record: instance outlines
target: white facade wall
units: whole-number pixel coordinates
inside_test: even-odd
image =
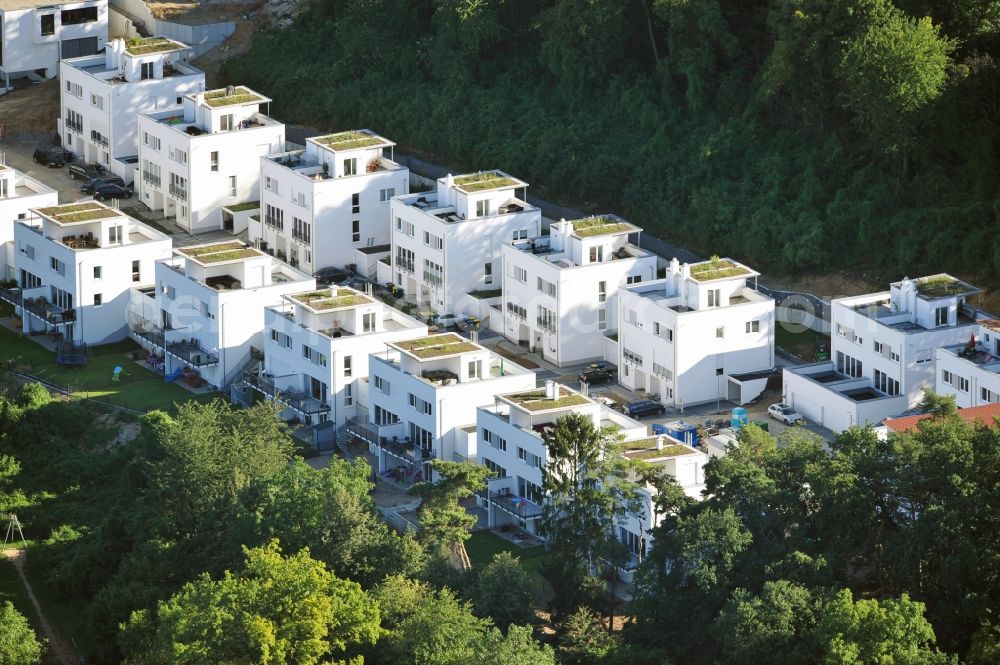
[[[101,344],[117,341],[127,336],[127,312],[132,288],[152,285],[156,261],[169,257],[172,243],[169,237],[129,217],[122,215],[84,225],[60,227],[46,220],[38,228],[19,221],[14,230],[17,249],[15,264],[19,286],[26,287],[24,271],[38,278],[42,286],[23,290],[24,297],[44,297],[50,302],[56,302],[53,289],[58,289],[71,295],[75,321],[62,329],[68,339],[91,344]],[[94,249],[72,249],[58,240],[67,235],[77,235],[89,231],[100,240],[102,247]],[[45,329],[45,325],[26,314],[23,318],[25,331]],[[119,245],[110,241],[111,227],[123,228],[123,240]],[[52,266],[54,260],[62,263],[61,272]],[[137,262],[138,271],[133,273],[133,262]],[[98,294],[102,304],[94,304]]]
[[[825,375],[834,371],[833,363],[826,362],[815,364],[783,369],[783,399],[806,419],[838,433],[853,426],[877,425],[888,416],[901,413],[907,409],[907,398],[903,395],[877,397],[857,402],[843,392],[870,389],[870,381],[865,378],[855,379],[848,378],[830,382],[819,382],[809,377],[817,375]]]
[[[36,7],[20,2],[0,5],[0,33],[2,53],[2,64],[0,68],[0,88],[8,83],[8,76],[42,70],[43,78],[52,78],[59,73],[59,60],[69,56],[63,51],[70,51],[72,47],[63,43],[69,40],[96,38],[96,52],[104,47],[108,36],[108,0],[86,0],[82,2],[46,4],[40,1]],[[96,8],[97,14],[96,20],[77,24],[63,24],[63,13],[86,8]],[[53,29],[51,34],[43,36],[42,23],[51,19],[42,17],[51,17]]]
[[[391,203],[391,239],[392,281],[403,288],[406,295],[416,299],[425,308],[436,313],[478,313],[478,305],[468,293],[475,290],[500,288],[501,284],[502,246],[508,241],[541,235],[541,212],[515,196],[516,189],[526,187],[523,183],[503,188],[471,193],[462,192],[449,177],[437,181],[437,192],[427,192],[394,199]],[[426,261],[440,268],[440,279],[425,279]],[[407,265],[399,260],[401,250],[412,252],[413,264]],[[501,206],[516,205],[518,210],[501,213]],[[488,214],[477,215],[482,205],[487,206]],[[490,264],[491,275],[486,274],[486,264]]]
[[[336,151],[327,148],[313,139],[307,139],[306,149],[261,159],[260,221],[250,221],[250,239],[263,241],[272,250],[308,272],[331,266],[342,267],[353,262],[356,248],[390,244],[390,198],[408,193],[409,179],[408,169],[383,156],[384,146]],[[264,205],[282,210],[281,225],[265,224]],[[353,175],[345,175],[343,161],[353,159],[359,171]],[[295,218],[307,225],[307,232],[296,231]],[[386,141],[385,146],[391,147],[393,143]]]
[[[620,292],[619,363],[618,380],[626,389],[647,391],[664,404],[676,408],[718,400],[741,400],[729,377],[739,374],[766,371],[774,367],[774,301],[747,287],[746,278],[756,275],[750,270],[734,278],[699,282],[688,277],[675,260],[665,279],[627,287]],[[709,291],[718,292],[720,300],[716,306]]]
[[[935,383],[934,390],[937,394],[954,396],[958,408],[967,408],[1000,402],[1000,336],[996,320],[981,324],[975,337],[975,356],[969,357],[969,343],[935,349]]]
[[[495,395],[535,388],[535,374],[496,356],[484,348],[457,357],[418,363],[405,355],[380,353],[370,355],[369,370],[370,378],[368,418],[376,425],[376,409],[386,410],[400,418],[398,424],[385,430],[398,438],[409,437],[411,424],[431,433],[431,449],[434,458],[452,461],[472,458],[477,455],[477,450],[456,449],[456,442],[461,441],[465,445],[466,437],[462,436],[462,427],[475,423],[477,407],[493,404]],[[435,385],[421,378],[421,371],[440,368],[451,367],[460,378],[450,385]],[[485,379],[469,379],[467,368],[468,362],[482,361]],[[379,472],[396,465],[397,461],[373,447],[372,451],[380,455]],[[409,405],[410,394],[432,406],[430,415]],[[487,368],[504,366],[507,374],[503,376],[490,376]],[[429,466],[425,466],[421,473],[428,479]]]
[[[61,112],[59,122],[59,131],[64,145],[88,163],[101,164],[128,182],[132,181],[136,165],[119,162],[117,158],[138,156],[138,127],[137,114],[176,107],[183,96],[205,90],[205,73],[181,62],[186,50],[131,57],[124,50],[124,43],[118,39],[108,45],[108,53],[61,61],[60,66]],[[143,64],[153,65],[153,77],[142,80],[140,72]],[[164,78],[164,66],[169,64],[175,72]]]
[[[541,353],[546,360],[560,366],[602,359],[618,363],[618,357],[606,358],[606,335],[618,331],[618,291],[627,284],[656,280],[657,257],[628,243],[628,234],[587,238],[557,238],[563,224],[552,224],[552,237],[503,245],[503,335],[516,344],[527,340],[529,348]],[[540,307],[555,314],[554,330],[543,323]],[[533,253],[532,243],[554,245],[550,254]],[[590,248],[600,246],[603,260],[590,262]],[[622,258],[612,259],[616,251],[624,251]]]
[[[183,98],[184,108],[139,115],[139,181],[136,191],[143,203],[175,220],[178,226],[195,233],[222,229],[222,206],[258,200],[260,188],[260,156],[285,150],[285,126],[262,115],[258,109],[265,101],[213,108],[201,100],[205,92]],[[171,173],[179,177],[183,186],[171,193]],[[222,118],[230,116],[235,129],[223,130]],[[194,135],[187,133],[189,126],[204,133]],[[155,181],[155,173],[146,176],[159,167],[159,185]],[[255,123],[240,130],[240,122]]]
[[[352,417],[365,415],[367,411],[367,389],[361,385],[369,378],[369,355],[384,352],[387,343],[427,336],[427,326],[377,301],[332,314],[349,335],[333,337],[321,331],[327,329],[331,316],[316,317],[314,321],[305,322],[310,314],[300,307],[288,306],[268,308],[265,312],[264,351],[264,368],[273,378],[277,389],[290,390],[313,394],[314,380],[321,384],[321,392],[329,409],[319,420],[333,420],[339,427]],[[375,313],[377,326],[373,332],[364,333],[360,320],[367,313]],[[326,360],[324,365],[304,357],[303,345],[322,353]],[[272,330],[290,336],[290,342],[279,341],[272,336]]]
[[[215,270],[231,274],[243,283],[243,289],[219,290],[207,285],[183,259],[158,262],[156,266],[156,309],[169,315],[172,327],[167,333],[167,342],[183,339],[197,339],[200,346],[218,357],[218,364],[197,368],[201,377],[216,387],[226,386],[236,378],[232,375],[247,359],[251,346],[263,351],[263,333],[266,307],[280,303],[284,295],[316,287],[314,279],[280,264],[267,255],[239,264],[221,264]],[[167,374],[184,363],[168,355],[165,359]],[[264,281],[255,281],[244,276],[255,270],[264,274]],[[282,281],[272,281],[273,270],[280,270]]]
[[[58,201],[58,192],[44,184],[17,171],[11,167],[0,164],[0,279],[16,279],[14,268],[16,253],[14,238],[15,225],[17,221],[27,219],[30,215],[29,209],[56,205]]]

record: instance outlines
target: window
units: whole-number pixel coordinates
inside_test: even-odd
[[[526,319],[527,315],[527,312],[525,307],[515,304],[511,302],[507,302],[506,306],[507,312],[522,319]]]
[[[863,366],[862,362],[841,352],[837,352],[837,371],[838,371],[854,378],[860,378],[863,374]]]
[[[852,332],[852,338],[853,342],[860,345],[863,344],[863,338]]]
[[[174,173],[170,173],[170,178],[169,191],[170,195],[179,200],[183,201],[187,201],[186,179]]]
[[[382,392],[387,395],[391,394],[390,392],[391,388],[390,383],[382,377],[376,375],[373,382],[376,389]]]
[[[673,376],[671,370],[664,367],[654,362],[652,370],[653,374],[664,378],[668,380],[672,380]]]
[[[343,396],[343,402],[345,407],[352,406],[353,404],[353,393],[352,388],[354,384],[348,383],[344,385]]]
[[[67,116],[66,123],[68,128],[82,133],[83,129],[83,119],[82,114],[72,110],[67,110]],[[95,132],[91,132],[91,137],[93,140]],[[79,87],[76,83],[72,85]],[[81,95],[82,93],[82,87],[81,89]]]
[[[521,447],[518,447],[518,458],[530,466],[537,468],[541,468],[541,457],[532,453]]]
[[[518,267],[514,267],[514,278],[518,281],[525,283],[527,282],[527,272],[524,268]]]
[[[219,168],[219,151],[212,151],[210,154],[210,170],[213,172],[218,172]]]
[[[598,330],[606,330],[607,326],[607,315],[606,308],[600,308],[598,311]]]
[[[423,280],[427,283],[437,286],[441,286],[443,282],[443,267],[427,259],[424,259]]]
[[[484,429],[482,432],[483,441],[487,443],[494,448],[498,450],[505,451],[507,450],[507,443],[505,439],[492,432],[489,430]]]
[[[543,306],[539,305],[537,307],[537,326],[543,330],[550,332],[556,332],[556,317],[554,312]]]
[[[352,377],[352,356],[345,356],[343,360],[343,373],[344,377]]]
[[[370,312],[362,315],[363,327],[363,332],[371,332],[375,331],[375,312]]]
[[[414,225],[410,222],[404,222],[400,217],[396,217],[396,229],[402,233],[406,234],[407,236],[412,237],[415,235],[415,229]]]
[[[482,378],[482,360],[475,360],[468,362],[468,378]]]
[[[92,93],[91,96],[91,105],[102,111],[104,106],[103,103],[103,96]]]
[[[143,166],[142,177],[144,181],[156,187],[159,187],[161,183],[161,169],[159,165],[144,159],[143,162]]]
[[[490,285],[493,283],[492,262],[488,262],[484,264],[484,280],[485,284]]]
[[[482,200],[476,202],[476,217],[482,217],[489,216],[490,212],[490,200]]]
[[[598,302],[602,303],[606,302],[607,296],[607,285],[606,281],[600,281],[598,284]]]
[[[20,273],[20,283],[22,288],[27,289],[33,289],[41,286],[41,279],[33,274],[21,268]]]
[[[98,20],[98,7],[86,7],[66,10],[61,11],[61,24],[65,26],[68,25],[76,25],[84,23],[93,22]]]
[[[717,368],[716,371],[716,376],[722,376],[724,373],[724,368]]]
[[[93,269],[93,278],[96,279],[101,279],[102,277],[102,266],[94,266]]]
[[[352,220],[352,242],[360,242],[360,220]]]
[[[385,188],[380,190],[380,202],[388,202],[391,198],[395,196],[395,188]]]
[[[229,182],[229,197],[233,198],[237,196],[237,175],[231,175],[228,180]]]
[[[360,194],[355,192],[352,196],[352,214],[360,214]]]
[[[430,451],[433,444],[433,436],[431,432],[420,427],[410,422],[409,427],[409,436],[410,440],[417,444],[424,451]]]
[[[231,131],[234,127],[234,118],[233,114],[228,114],[220,116],[220,131]]]
[[[521,229],[513,231],[513,240],[522,240],[527,238],[527,229]]]
[[[632,351],[627,349],[623,349],[622,354],[624,359],[626,363],[630,363],[634,364],[638,366],[642,366],[643,362],[643,358],[638,354]]]
[[[424,400],[409,392],[408,397],[408,402],[410,407],[417,411],[426,415],[432,415],[433,409],[431,403]]]
[[[292,348],[292,341],[291,337],[284,333],[278,331],[272,328],[271,333],[271,339],[277,343],[281,346],[288,349]]]
[[[277,180],[272,178],[268,176],[265,176],[264,181],[264,186],[266,190],[271,192],[278,193],[278,184]]]
[[[724,338],[724,327],[719,326],[721,327],[716,327],[715,336],[718,340]]]
[[[98,293],[99,294],[94,294],[93,298],[93,302],[95,307],[100,307],[102,304],[102,294]]]
[[[981,387],[980,392],[981,401],[988,403],[994,403],[998,401],[999,395],[986,388]]]
[[[426,231],[424,233],[424,244],[431,247],[436,250],[441,250],[443,247],[443,239]]]
[[[414,272],[414,251],[397,246],[396,268],[402,270],[412,273]]]
[[[140,80],[146,80],[154,78],[154,63],[150,62],[145,62],[140,64]]]
[[[311,240],[311,224],[299,218],[293,217],[293,225],[292,234],[293,238],[305,243],[309,243]]]
[[[746,333],[749,334],[755,333],[759,333],[760,329],[760,320],[754,320],[746,322]]]
[[[351,158],[343,160],[343,166],[344,176],[351,176],[356,175],[357,171],[357,158]]]
[[[630,275],[632,276],[627,276],[626,280],[626,284],[633,284],[641,282],[641,275]]]
[[[708,307],[717,307],[721,306],[720,289],[712,289],[708,291]]]
[[[68,292],[52,286],[50,291],[52,303],[57,307],[64,309],[69,309],[73,307],[73,296]]]
[[[149,134],[144,131],[144,145],[148,146],[154,150],[159,152],[161,149],[161,142],[160,138]]]
[[[545,280],[540,277],[536,278],[537,282],[537,290],[550,296],[554,297],[556,294],[556,288],[554,284]]]
[[[889,395],[899,395],[899,383],[897,380],[890,378],[887,374],[877,369],[874,372],[874,380],[875,388]]]
[[[962,392],[969,392],[969,380],[963,377],[958,377],[958,389]]]
[[[140,260],[133,260],[131,264],[132,282],[139,282],[141,277],[140,266]]]
[[[65,264],[59,260],[54,257],[50,257],[50,268],[55,272],[61,275],[65,275]]]
[[[506,469],[498,465],[490,459],[483,457],[483,464],[493,473],[493,477],[498,478],[507,478],[507,473]]]
[[[663,335],[667,340],[669,342],[673,343],[673,332],[672,328],[663,328]]]
[[[376,404],[374,412],[376,425],[388,425],[393,424],[399,421],[399,419],[397,415],[377,405]]]
[[[42,36],[49,36],[54,35],[55,28],[54,27],[54,14],[48,14],[40,16],[40,28]]]
[[[935,326],[940,326],[948,324],[948,307],[940,307],[935,310]]]
[[[597,245],[595,246],[591,246],[589,250],[589,260],[591,263],[602,262],[603,260],[603,251],[604,247],[601,245]]]
[[[278,230],[284,230],[283,217],[283,210],[266,203],[264,206],[264,223],[266,226],[270,226]]]

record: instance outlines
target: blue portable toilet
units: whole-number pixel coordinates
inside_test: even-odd
[[[696,426],[683,421],[673,421],[664,425],[667,435],[681,442],[690,446],[696,446],[699,442],[699,435]]]
[[[652,430],[654,435],[667,435],[668,433],[667,427],[663,424],[658,423],[654,423],[652,426]]]
[[[730,423],[732,428],[738,429],[745,425],[749,422],[747,409],[743,407],[737,407],[732,410]]]

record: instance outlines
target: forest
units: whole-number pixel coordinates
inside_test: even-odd
[[[502,168],[530,182],[534,193],[590,212],[616,212],[663,238],[709,255],[729,255],[776,275],[800,275],[808,271],[863,271],[876,279],[950,271],[989,286],[1000,278],[1000,245],[995,240],[1000,182],[997,144],[1000,115],[1000,3],[991,0],[410,0],[315,0],[293,26],[258,33],[248,53],[224,63],[223,78],[257,88],[273,98],[272,113],[285,121],[329,129],[369,127],[398,142],[402,150],[465,170]]]
[[[53,603],[70,608],[87,662],[174,665],[367,663],[433,665],[627,665],[775,663],[779,665],[989,665],[1000,661],[1000,553],[1000,429],[959,419],[952,400],[929,395],[924,406],[931,415],[917,430],[879,441],[871,428],[846,431],[828,446],[804,429],[790,428],[777,440],[754,424],[743,428],[739,447],[706,465],[706,499],[694,502],[667,476],[615,455],[616,435],[579,416],[565,416],[544,437],[549,453],[543,530],[553,538],[540,580],[506,552],[470,569],[453,564],[475,521],[458,503],[485,485],[486,467],[465,463],[435,461],[440,481],[413,486],[422,501],[417,535],[400,535],[383,524],[372,503],[370,470],[364,462],[336,459],[320,470],[303,463],[287,431],[267,404],[237,411],[222,402],[180,405],[174,414],[155,411],[136,420],[53,398],[39,385],[29,384],[0,398],[0,513],[17,512],[29,541],[28,569]],[[611,603],[612,571],[628,553],[616,539],[615,517],[628,508],[638,478],[657,487],[655,545],[641,565],[631,604]],[[38,664],[41,650],[24,615],[0,602],[0,663]]]

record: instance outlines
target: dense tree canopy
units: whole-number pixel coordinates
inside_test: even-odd
[[[993,0],[531,0],[419,0],[395,4],[374,0],[314,0],[313,9],[291,27],[259,34],[248,54],[229,60],[222,75],[231,82],[251,84],[275,99],[272,110],[283,119],[326,129],[373,126],[408,150],[463,170],[500,167],[533,183],[531,189],[590,212],[615,211],[662,237],[710,254],[729,254],[774,273],[856,268],[892,277],[949,270],[987,281],[1000,277],[1000,248],[992,240],[1000,185],[997,141],[1000,124],[1000,5]]]

